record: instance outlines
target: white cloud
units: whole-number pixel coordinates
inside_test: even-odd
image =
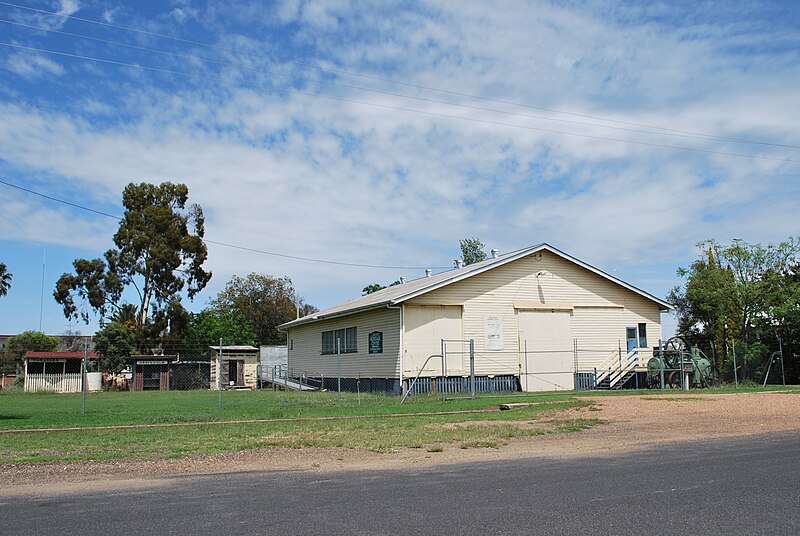
[[[6,64],[6,68],[18,75],[28,80],[32,80],[50,75],[60,76],[64,74],[64,68],[59,64],[45,56],[30,52],[19,52],[9,55]]]
[[[77,13],[81,8],[80,2],[76,0],[60,0],[57,2],[50,2],[50,5],[38,7],[44,11],[52,11],[53,15],[31,11],[23,10],[13,10],[8,14],[13,20],[27,24],[53,30],[60,30],[67,22],[69,17]]]
[[[141,72],[134,77],[98,69],[100,89],[54,109],[0,102],[0,160],[39,179],[55,177],[80,187],[86,203],[116,203],[126,182],[171,180],[189,183],[191,200],[205,207],[208,239],[301,256],[385,265],[450,266],[460,238],[473,235],[504,251],[546,241],[618,275],[667,282],[700,239],[741,237],[753,241],[780,241],[799,227],[797,164],[630,144],[603,138],[796,159],[796,150],[687,136],[681,132],[703,132],[716,136],[765,139],[792,145],[799,118],[794,91],[798,62],[780,53],[762,64],[748,54],[736,55],[725,50],[743,40],[714,25],[680,28],[652,21],[630,24],[631,14],[588,3],[582,8],[519,4],[513,9],[489,9],[477,2],[433,2],[414,9],[398,8],[387,17],[386,6],[341,2],[282,2],[261,19],[253,15],[259,6],[244,6],[258,23],[290,22],[296,33],[278,37],[233,32],[218,36],[223,45],[256,53],[278,51],[283,37],[294,55],[299,49],[321,57],[297,58],[412,84],[449,89],[450,94],[358,77],[324,75],[339,82],[518,114],[513,115],[310,83],[301,90],[385,105],[380,107],[283,92],[294,82],[260,72],[256,77],[265,89],[236,87],[244,76],[229,68],[224,82],[184,83]],[[230,274],[254,271],[291,275],[307,300],[321,307],[359,293],[364,284],[420,275],[412,270],[349,269],[294,261],[212,246],[209,261],[219,287]],[[73,220],[55,214],[60,226],[78,225],[76,234],[47,232],[43,216],[22,227],[0,218],[3,235],[62,244],[86,244],[96,222],[89,215]],[[230,53],[227,60],[316,78],[316,69]],[[633,123],[663,126],[682,136],[649,135]],[[484,95],[507,103],[469,99],[464,94]],[[564,119],[584,124],[545,121],[524,115]],[[579,133],[593,138],[555,134],[547,130]],[[673,265],[666,275],[652,266]],[[602,121],[584,116],[603,116],[618,122]],[[540,108],[567,110],[572,116]]]

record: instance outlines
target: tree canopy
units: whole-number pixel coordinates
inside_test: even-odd
[[[385,288],[387,288],[386,287],[377,283],[373,283],[364,287],[362,290],[362,295],[367,295],[376,292]]]
[[[56,351],[59,346],[59,340],[55,338],[38,331],[26,331],[8,339],[5,349],[5,361],[7,365],[12,365],[18,367],[22,365],[26,353],[30,351],[45,352],[49,352]]]
[[[141,352],[156,346],[168,334],[175,338],[185,327],[189,317],[181,302],[181,293],[185,291],[190,300],[206,286],[212,274],[201,268],[208,255],[204,239],[204,216],[199,204],[188,205],[188,186],[165,182],[157,186],[146,183],[128,185],[123,192],[124,215],[113,238],[116,247],[107,251],[102,259],[77,259],[73,262],[74,272],[63,274],[56,283],[55,300],[62,305],[65,317],[89,321],[89,311],[78,307],[79,301],[85,301],[102,320],[114,315],[135,311],[134,326]],[[127,289],[138,297],[138,305],[124,302],[122,293]]]
[[[790,342],[791,335],[800,329],[800,268],[797,257],[800,245],[794,238],[776,245],[749,244],[738,239],[725,246],[711,240],[697,244],[702,254],[687,268],[679,268],[678,275],[685,278],[687,283],[670,291],[668,299],[675,307],[678,320],[678,333],[692,344],[705,344],[717,357],[717,365],[724,369],[732,368],[732,357],[729,352],[735,343],[742,376],[752,378],[773,348],[777,351],[779,339]]]
[[[13,275],[7,271],[7,267],[5,263],[0,263],[0,297],[6,296],[11,286],[11,280],[13,279]]]
[[[462,253],[462,259],[465,265],[467,265],[482,261],[486,259],[487,255],[482,249],[485,248],[485,244],[481,242],[478,238],[466,238],[459,241],[460,248]]]
[[[136,341],[133,327],[131,325],[117,322],[111,322],[95,334],[94,338],[95,350],[98,355],[98,361],[101,369],[113,373],[117,373],[126,368],[130,356],[136,354]]]
[[[368,285],[362,289],[362,295],[367,295],[389,287],[394,286],[401,284],[399,279],[391,283],[387,286],[379,284],[380,283],[375,283]]]
[[[210,307],[221,312],[232,313],[238,310],[248,323],[258,344],[279,345],[286,343],[286,334],[276,327],[299,316],[305,316],[317,311],[315,307],[304,303],[297,294],[289,277],[275,277],[265,274],[252,273],[244,277],[234,276],[210,303]]]
[[[185,353],[196,355],[203,355],[207,353],[209,346],[219,344],[221,338],[223,345],[258,345],[256,336],[244,315],[237,309],[224,311],[209,307],[198,313],[192,313],[187,328],[183,344]]]

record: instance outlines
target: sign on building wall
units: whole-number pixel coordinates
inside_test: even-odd
[[[485,350],[503,350],[503,341],[502,318],[499,316],[487,316],[485,320]]]
[[[383,333],[378,331],[374,331],[369,334],[368,338],[369,344],[369,354],[375,354],[382,353],[383,349]]]

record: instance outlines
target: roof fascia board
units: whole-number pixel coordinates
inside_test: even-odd
[[[278,328],[283,330],[314,322],[346,316],[374,309],[384,308],[392,303],[388,300],[376,304],[372,304],[356,308],[320,316],[315,316],[303,317],[278,326]]]
[[[591,272],[658,304],[664,310],[668,311],[674,309],[670,304],[640,289],[606,273],[599,269],[565,253],[546,243],[522,249],[517,252],[475,269],[462,272],[432,284],[402,295],[377,303],[346,310],[322,316],[312,316],[294,320],[277,327],[283,330],[317,321],[340,317],[393,305],[398,305],[414,298],[487,271],[544,250],[573,263]]]
[[[541,245],[521,250],[515,254],[503,258],[479,268],[457,274],[452,277],[422,288],[407,294],[399,296],[391,301],[391,304],[398,304],[443,287],[460,281],[481,273],[536,252],[541,249],[545,245]]]
[[[652,295],[602,271],[545,243],[521,250],[517,253],[475,270],[462,273],[405,295],[400,296],[391,301],[392,304],[398,304],[445,286],[462,280],[538,252],[544,250],[580,266],[631,291],[657,303],[664,310],[673,310],[672,306],[666,302]]]
[[[584,268],[640,295],[657,303],[666,310],[671,310],[675,308],[668,303],[640,289],[604,272],[601,270],[563,252],[547,244],[543,244],[543,248]]]

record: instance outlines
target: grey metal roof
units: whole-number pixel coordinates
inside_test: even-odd
[[[245,345],[233,345],[229,346],[222,346],[221,349],[224,351],[257,351],[260,349],[253,346]],[[211,349],[219,351],[220,350],[220,346],[209,346]]]
[[[410,299],[529,255],[545,250],[565,259],[655,302],[664,310],[673,309],[670,304],[646,292],[616,278],[547,244],[543,243],[511,252],[476,263],[446,271],[438,274],[409,281],[403,284],[394,285],[373,293],[351,300],[330,308],[283,324],[278,327],[283,329],[338,316],[347,315],[376,308],[399,304]]]

